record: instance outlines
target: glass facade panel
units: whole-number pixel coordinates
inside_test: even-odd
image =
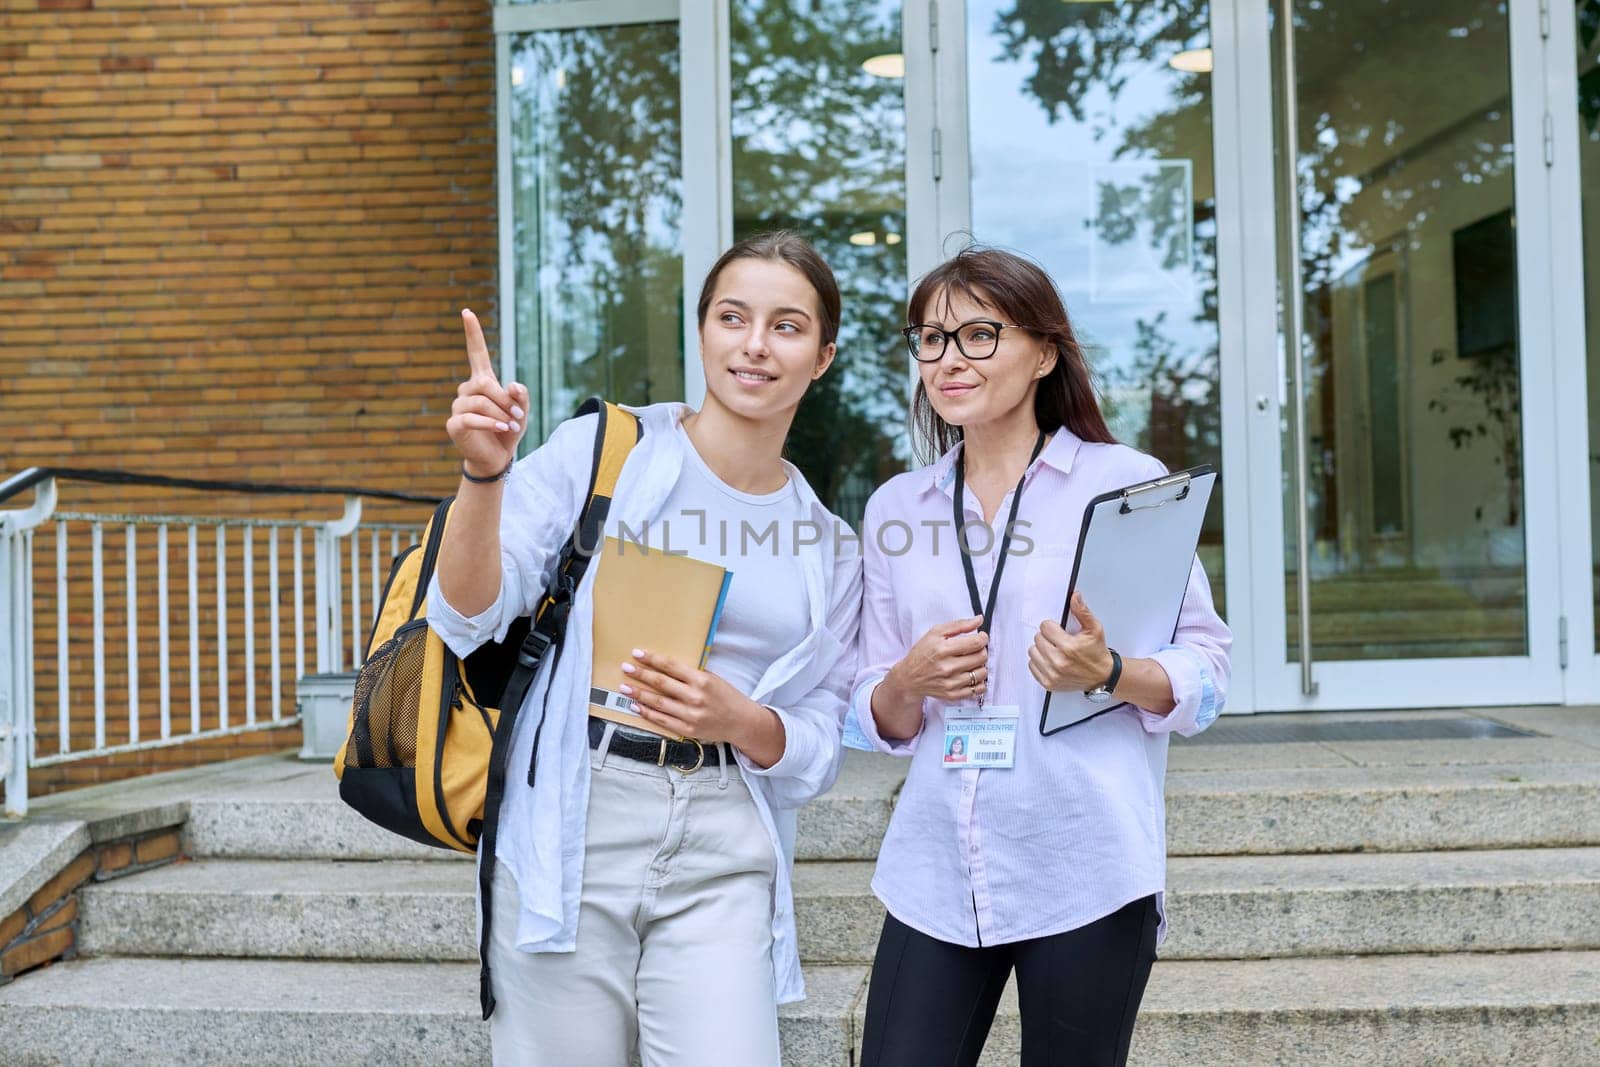
[[[1020,3],[1015,0],[968,0],[967,23],[972,226],[976,240],[1026,253],[1041,263],[1056,280],[1097,377],[1108,422],[1118,439],[1155,455],[1173,469],[1220,461],[1221,431],[1209,4],[1138,0],[1109,3]],[[1224,605],[1221,492],[1213,495],[1200,550],[1220,610]]]
[[[1447,5],[1414,0],[1295,1],[1295,85],[1278,87],[1276,107],[1294,107],[1298,133],[1294,162],[1299,190],[1300,290],[1283,290],[1302,306],[1307,448],[1305,523],[1310,542],[1312,646],[1316,661],[1526,655],[1527,624],[1509,39],[1506,5],[1498,0],[1465,0]],[[1299,658],[1296,454],[1291,421],[1285,433],[1288,655]]]
[[[511,52],[512,183],[517,371],[539,407],[523,446],[532,449],[585,398],[596,393],[616,402],[638,404],[682,398],[684,373],[680,220],[682,202],[678,31],[675,22],[528,33],[513,38]]]
[[[733,0],[731,43],[732,198],[735,240],[769,229],[791,228],[811,240],[836,272],[844,303],[836,364],[810,388],[791,431],[788,450],[824,502],[849,522],[858,523],[871,490],[907,464],[906,410],[909,393],[909,360],[899,334],[908,293],[905,235],[905,126],[900,4],[895,0],[818,0],[797,4],[760,0]]]

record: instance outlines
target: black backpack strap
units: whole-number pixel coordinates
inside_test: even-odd
[[[573,533],[562,550],[553,583],[537,609],[528,634],[521,646],[501,700],[501,712],[491,749],[479,850],[480,946],[480,1002],[484,1020],[489,1019],[496,1007],[490,980],[489,953],[492,912],[492,889],[499,814],[504,795],[513,728],[524,700],[552,646],[556,649],[553,677],[573,600],[592,556],[597,553],[616,483],[629,451],[643,434],[638,418],[595,397],[583,403],[573,418],[594,412],[599,416],[587,499]],[[547,688],[535,734],[527,782],[532,786],[549,693]]]

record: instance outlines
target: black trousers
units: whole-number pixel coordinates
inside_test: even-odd
[[[1158,916],[1154,897],[1150,895],[1082,928],[1047,937],[982,948],[972,948],[946,943],[912,929],[890,915],[884,923],[870,980],[861,1067],[967,1067],[978,1062],[1011,971],[1016,970],[1022,1029],[1021,1067],[1120,1067],[1126,1062],[1137,1013],[1154,960]]]

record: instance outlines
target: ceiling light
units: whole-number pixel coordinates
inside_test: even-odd
[[[901,242],[902,238],[899,233],[890,232],[885,235],[885,243],[889,245],[897,245]]]
[[[889,79],[897,79],[905,77],[905,62],[903,53],[880,54],[866,59],[862,64],[862,68],[868,73],[877,77]]]
[[[863,247],[874,246],[876,243],[876,234],[872,231],[862,231],[850,235],[848,239],[850,244]]]
[[[1169,61],[1170,67],[1183,72],[1201,74],[1210,74],[1213,70],[1213,51],[1210,47],[1183,51],[1176,54]]]
[[[516,65],[512,67],[511,76],[511,83],[514,87],[521,86],[524,82],[525,77],[524,68],[520,65]]]

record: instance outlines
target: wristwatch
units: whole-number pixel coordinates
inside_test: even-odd
[[[1093,703],[1099,704],[1109,702],[1121,676],[1123,665],[1121,656],[1113,649],[1108,648],[1112,661],[1112,670],[1107,680],[1098,687],[1085,691],[1086,698]]]

